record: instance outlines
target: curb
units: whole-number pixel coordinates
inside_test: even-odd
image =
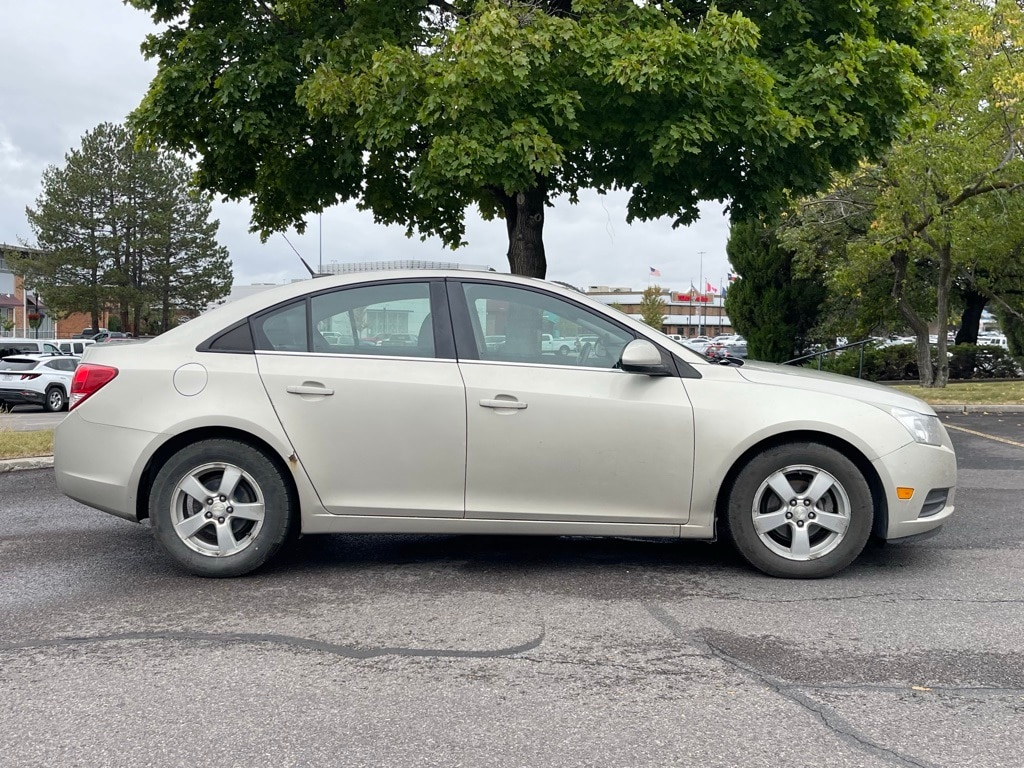
[[[20,470],[30,470],[37,469],[52,468],[54,464],[54,460],[53,456],[41,456],[36,457],[2,460],[0,460],[0,474]]]
[[[979,413],[1019,413],[1024,414],[1024,405],[995,405],[973,404],[936,404],[932,406],[936,413],[956,414]]]

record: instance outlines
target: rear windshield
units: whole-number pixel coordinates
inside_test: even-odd
[[[28,370],[34,368],[37,364],[36,360],[13,358],[8,358],[0,361],[0,370],[8,370],[13,371]]]

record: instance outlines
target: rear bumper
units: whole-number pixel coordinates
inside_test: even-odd
[[[57,484],[60,491],[75,500],[92,507],[129,520],[137,521],[136,504],[138,477],[132,475],[144,462],[139,462],[139,457],[149,455],[152,445],[160,436],[149,432],[87,422],[74,410],[55,428],[54,443],[54,465]]]
[[[45,404],[45,394],[40,392],[36,392],[29,390],[0,390],[0,402],[10,405],[22,405],[26,404],[41,405]]]

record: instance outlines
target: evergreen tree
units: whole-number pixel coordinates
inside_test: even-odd
[[[809,335],[816,323],[827,291],[821,281],[794,275],[794,253],[779,243],[774,229],[759,219],[750,218],[733,222],[727,249],[731,265],[741,277],[730,286],[725,299],[725,307],[734,328],[747,339],[750,358],[773,362],[782,362],[804,353],[809,343]]]
[[[25,276],[26,285],[41,294],[57,316],[84,311],[91,315],[92,327],[99,327],[101,311],[108,308],[118,311],[120,327],[138,334],[142,320],[156,310],[161,318],[156,327],[166,331],[176,310],[193,314],[229,293],[232,273],[226,250],[216,244],[217,221],[212,221],[210,196],[198,193],[191,183],[191,171],[180,157],[150,149],[136,149],[136,137],[122,126],[103,124],[84,136],[80,147],[69,152],[63,167],[49,166],[44,172],[41,193],[34,207],[25,210],[41,253],[11,258],[13,267]]]

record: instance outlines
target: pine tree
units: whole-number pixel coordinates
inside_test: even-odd
[[[35,207],[25,211],[41,253],[12,258],[13,267],[25,276],[26,285],[44,296],[49,307],[59,316],[77,312],[90,313],[93,327],[98,327],[102,309],[117,310],[122,328],[138,333],[146,318],[156,314],[160,320],[150,324],[163,331],[172,326],[178,313],[195,314],[229,292],[232,276],[227,251],[216,243],[217,222],[211,219],[210,195],[198,193],[191,183],[191,170],[181,157],[157,150],[136,148],[136,136],[121,125],[103,124],[84,136],[80,147],[67,153],[64,167],[48,166]]]

